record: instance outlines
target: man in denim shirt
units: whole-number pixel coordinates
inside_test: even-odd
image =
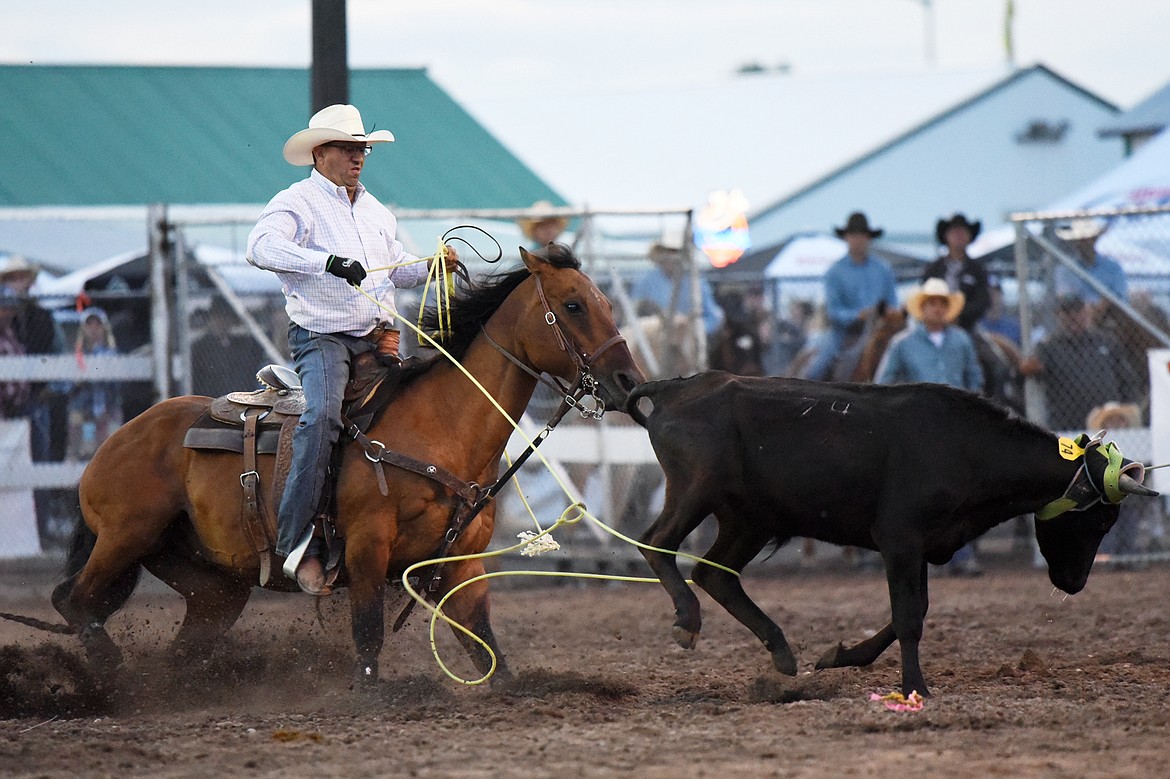
[[[870,251],[872,241],[884,234],[882,229],[871,228],[864,212],[855,212],[849,216],[845,225],[834,230],[848,245],[847,254],[831,266],[824,277],[825,304],[829,327],[822,336],[812,363],[803,374],[805,378],[820,380],[828,379],[834,362],[850,337],[860,334],[880,302],[891,308],[897,307],[896,279],[889,265]]]
[[[945,280],[931,277],[907,302],[907,309],[919,323],[892,341],[877,371],[876,381],[883,384],[926,382],[946,384],[977,392],[982,386],[982,373],[970,336],[956,325],[952,324],[963,308],[965,300],[961,292],[950,292]]]

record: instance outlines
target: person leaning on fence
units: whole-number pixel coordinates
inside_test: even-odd
[[[907,299],[906,309],[916,322],[909,330],[896,336],[888,348],[876,373],[876,383],[887,384],[926,382],[944,384],[977,393],[983,386],[983,375],[970,334],[956,324],[965,306],[965,297],[961,291],[952,291],[942,278],[928,278],[919,289]],[[975,558],[973,545],[969,544],[957,551],[947,566],[948,572],[958,575],[978,576],[982,571]]]
[[[836,235],[846,241],[848,248],[846,255],[832,265],[826,273],[824,280],[826,314],[828,319],[828,328],[822,336],[812,363],[805,372],[805,378],[823,380],[829,377],[830,370],[840,351],[849,337],[860,333],[881,302],[892,308],[898,305],[895,277],[889,265],[870,251],[873,240],[885,233],[881,228],[871,228],[864,212],[855,212],[848,217],[845,226],[835,229]]]
[[[1026,376],[1035,377],[1043,385],[1048,414],[1047,425],[1054,431],[1080,431],[1088,414],[1093,408],[1109,401],[1126,401],[1125,388],[1135,386],[1130,365],[1124,360],[1120,360],[1121,348],[1111,333],[1095,326],[1092,308],[1079,296],[1069,295],[1056,300],[1057,327],[1037,344],[1035,353],[1021,361],[1020,372]]]
[[[1078,261],[1081,268],[1118,298],[1125,301],[1128,295],[1128,283],[1125,271],[1117,261],[1098,252],[1096,243],[1108,228],[1104,220],[1092,218],[1075,219],[1055,229],[1056,236],[1072,246],[1074,256]],[[1075,296],[1092,306],[1094,319],[1099,319],[1107,303],[1098,291],[1063,264],[1058,264],[1054,273],[1055,294],[1059,297]]]
[[[44,308],[30,293],[40,271],[39,266],[20,255],[10,255],[0,267],[0,284],[19,299],[13,314],[12,328],[23,349],[23,353],[29,355],[45,355],[65,352],[64,338],[51,312]],[[64,458],[65,440],[64,432],[65,394],[46,381],[30,383],[26,411],[30,424],[31,455],[34,462],[59,461]]]
[[[366,132],[359,110],[351,105],[331,105],[313,115],[307,128],[291,135],[283,149],[285,160],[295,166],[312,166],[309,176],[274,196],[263,211],[248,239],[247,259],[252,265],[275,272],[281,280],[289,319],[289,347],[305,394],[306,408],[295,431],[290,471],[278,514],[277,554],[286,558],[284,572],[309,594],[328,595],[318,533],[313,529],[330,457],[341,431],[340,412],[352,357],[375,350],[387,360],[398,354],[394,293],[396,288],[422,285],[428,274],[427,263],[407,252],[397,238],[397,218],[359,183],[366,159],[376,144],[393,142],[394,136],[386,129]],[[458,262],[456,250],[448,246],[447,257],[452,266]]]

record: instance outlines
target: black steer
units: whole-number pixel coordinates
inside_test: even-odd
[[[1106,449],[1081,439],[1089,454],[1066,442],[1063,456],[1057,436],[975,395],[938,384],[884,386],[741,377],[713,371],[693,377],[645,383],[631,393],[628,411],[646,428],[667,480],[664,510],[642,537],[644,544],[672,551],[711,513],[718,520],[718,534],[706,558],[738,572],[768,544],[800,537],[879,551],[884,560],[893,620],[872,637],[848,649],[840,644],[818,660],[817,669],[869,665],[897,638],[901,650],[903,694],[929,694],[919,661],[919,643],[928,606],[927,563],[944,564],[963,545],[1010,518],[1035,512],[1070,491],[1078,509],[1036,524],[1036,536],[1054,586],[1073,594],[1084,587],[1100,541],[1118,518],[1118,506],[1100,497]],[[692,579],[764,643],[777,671],[794,676],[798,666],[781,629],[752,602],[733,573],[697,563]],[[675,638],[682,647],[693,648],[701,627],[699,601],[687,585],[672,554],[642,552],[673,600],[676,613]],[[1114,455],[1112,501],[1127,493],[1157,495],[1140,485],[1142,466]],[[654,404],[648,415],[637,406],[645,398]]]

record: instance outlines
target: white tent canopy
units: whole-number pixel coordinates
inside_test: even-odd
[[[1111,171],[1084,187],[1050,205],[1045,211],[1161,206],[1170,204],[1170,132],[1163,131]]]
[[[829,235],[807,235],[796,237],[784,244],[765,268],[765,279],[821,279],[831,265],[846,254],[847,248],[845,241]]]
[[[1093,209],[1115,209],[1149,207],[1170,205],[1170,131],[1163,131],[1112,170],[1094,181],[1049,205],[1039,213],[1052,214]],[[1131,275],[1139,275],[1166,272],[1170,258],[1151,263],[1152,253],[1140,246],[1132,236],[1123,235],[1124,230],[1110,230],[1101,237],[1099,247],[1101,252],[1116,257]],[[981,235],[970,247],[971,256],[979,257],[1007,246],[1014,240],[1014,228],[1007,226]]]

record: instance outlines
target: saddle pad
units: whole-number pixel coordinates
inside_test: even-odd
[[[186,432],[183,442],[183,446],[190,449],[227,451],[243,454],[244,437],[242,428],[222,427],[209,427],[205,428],[193,427]],[[261,430],[257,437],[256,450],[257,454],[275,454],[278,448],[280,433],[278,428]]]

